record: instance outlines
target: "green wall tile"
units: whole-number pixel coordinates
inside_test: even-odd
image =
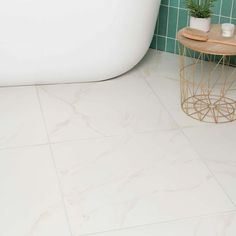
[[[214,5],[212,9],[213,13],[217,15],[220,15],[221,7],[221,1],[218,0],[218,1],[214,3]]]
[[[169,0],[161,0],[161,4],[165,5],[169,5]]]
[[[228,17],[221,16],[220,19],[220,23],[230,23],[231,21],[232,20]]]
[[[223,5],[222,3],[221,14],[223,16],[228,16],[228,18],[231,14],[232,2],[232,0],[227,0],[228,1],[224,1]],[[234,1],[236,0],[233,0]]]
[[[179,9],[179,14],[178,25],[177,29],[180,30],[180,29],[185,27],[188,26],[188,11],[185,9]]]
[[[180,2],[179,6],[181,7],[179,8],[186,8],[186,0],[179,0]]]
[[[154,35],[151,43],[150,48],[155,49],[156,49],[157,37],[158,36]]]
[[[236,18],[236,1],[234,0],[233,6],[232,17],[235,18]]]
[[[165,36],[166,34],[168,18],[168,7],[161,5],[159,14],[158,27],[158,35],[160,35]]]
[[[165,51],[166,42],[166,38],[164,37],[158,36],[157,39],[157,50],[164,51]]]
[[[156,23],[155,29],[155,33],[153,34],[157,35],[158,31],[159,17]]]
[[[211,19],[211,23],[216,24],[218,24],[220,21],[220,16],[218,15],[212,15]]]
[[[168,52],[175,53],[175,44],[176,46],[175,42],[176,40],[168,38],[166,44],[167,42],[166,47],[166,51]]]
[[[233,18],[231,21],[231,23],[236,25],[236,18]]]
[[[178,16],[178,11],[180,11],[176,8],[174,8],[170,7],[168,17],[168,24],[167,22],[168,26],[167,37],[174,38],[176,37],[177,24]]]
[[[171,52],[178,53],[178,45],[175,39],[177,31],[182,28],[188,25],[189,16],[188,12],[186,8],[185,0],[161,0],[161,4],[160,9],[159,16],[156,27],[154,36],[150,47],[158,50]],[[223,23],[230,22],[236,25],[236,0],[218,0],[214,3],[212,19],[212,23]]]
[[[178,7],[179,5],[179,0],[170,0],[169,5],[171,6]]]

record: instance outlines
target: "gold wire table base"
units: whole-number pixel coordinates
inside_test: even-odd
[[[190,97],[183,101],[182,104],[182,110],[189,116],[195,119],[206,122],[224,123],[229,122],[236,120],[235,112],[236,110],[236,105],[235,101],[231,99],[226,97],[222,97],[215,95],[207,96],[209,95],[196,95],[191,97]]]
[[[202,52],[196,52],[180,44],[180,61],[181,65],[180,72],[181,105],[183,111],[189,116],[200,121],[214,123],[224,123],[236,120],[236,66],[231,63],[233,57],[225,55],[218,55],[206,54]]]

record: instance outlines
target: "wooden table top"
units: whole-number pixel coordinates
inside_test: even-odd
[[[187,37],[182,36],[182,31],[185,29],[183,29],[178,32],[177,37],[178,41],[183,45],[188,48],[198,52],[207,53],[205,54],[222,55],[226,55],[231,56],[236,55],[236,46],[219,43],[207,42],[198,41],[186,38]],[[224,41],[224,43],[227,43],[227,41],[234,42],[234,39],[236,43],[236,30],[234,36],[231,38],[225,38],[221,36],[221,26],[222,25],[218,24],[216,25],[212,25],[211,28],[210,32],[208,34],[209,38],[213,38],[217,40]]]

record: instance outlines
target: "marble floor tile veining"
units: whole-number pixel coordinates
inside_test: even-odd
[[[187,128],[183,130],[197,152],[198,152],[202,159],[207,165],[222,186],[222,187],[229,196],[236,206],[236,145],[236,125],[232,124],[228,125],[221,125],[214,127],[209,127]]]
[[[69,226],[67,222],[63,205],[53,164],[51,157],[50,151],[48,146],[39,146],[37,147],[31,147],[1,150],[0,151],[0,235],[3,236],[43,236],[55,235],[62,236],[70,236]]]
[[[39,86],[38,88],[48,130],[50,139],[53,142],[64,141],[68,140],[90,138],[107,136],[120,135],[126,132],[134,131],[139,132],[167,129],[173,129],[177,127],[175,122],[169,115],[144,81],[132,73],[129,73],[123,77],[101,83],[77,84],[46,86]]]
[[[56,165],[58,169],[72,227],[75,235],[93,233],[97,232],[170,220],[233,210],[234,207],[205,166],[204,166],[183,135],[180,131],[161,131],[153,133],[129,136],[120,138],[116,137],[79,141],[53,145],[53,149]]]
[[[96,234],[96,236],[160,236],[219,236],[232,236],[236,235],[236,213],[230,213],[226,214],[209,217],[195,217],[197,218],[183,220],[164,223],[156,224],[127,229],[124,230],[110,231]]]
[[[0,87],[0,236],[83,236],[88,235],[103,236],[236,236],[236,122],[222,125],[207,124],[191,119],[181,111],[179,85],[178,56],[150,49],[145,58],[129,72],[115,79],[98,83],[66,84],[19,87]]]
[[[36,91],[34,87],[6,87],[4,88],[0,88],[0,149],[2,148],[15,147],[27,145],[33,145],[45,143],[47,142],[46,130],[45,130],[39,104],[37,97]]]

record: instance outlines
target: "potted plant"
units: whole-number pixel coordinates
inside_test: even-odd
[[[193,28],[207,32],[210,30],[211,18],[210,19],[212,12],[211,7],[212,9],[214,2],[217,0],[186,0],[186,5],[189,11],[190,15],[190,27]]]

